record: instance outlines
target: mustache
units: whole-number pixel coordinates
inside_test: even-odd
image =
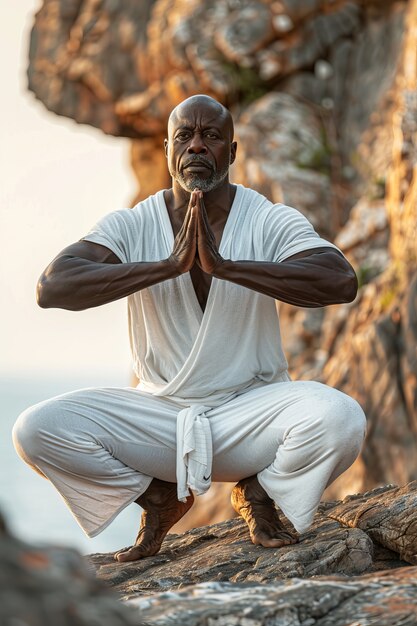
[[[212,170],[214,170],[213,166],[209,159],[205,157],[202,155],[192,155],[185,161],[181,169],[185,169],[188,165],[198,163],[200,163]]]

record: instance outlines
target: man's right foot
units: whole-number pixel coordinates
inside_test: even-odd
[[[134,545],[130,548],[126,548],[115,553],[114,558],[120,562],[133,561],[155,555],[160,549],[164,538],[172,526],[181,519],[192,506],[194,499],[192,493],[187,499],[186,503],[177,500],[177,485],[154,478],[145,493],[140,496],[135,502],[143,508],[140,529]]]
[[[298,536],[287,531],[279,518],[278,512],[274,502],[267,494],[258,481],[256,475],[242,480],[232,489],[231,502],[234,509],[246,522],[249,528],[250,536],[252,543],[266,547],[280,547],[298,542]]]

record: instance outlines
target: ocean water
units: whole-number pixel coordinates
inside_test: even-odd
[[[112,377],[108,376],[82,377],[78,379],[42,377],[35,378],[31,377],[7,378],[3,376],[0,381],[0,510],[12,532],[17,536],[37,544],[43,543],[73,547],[85,554],[97,552],[110,552],[131,544],[136,536],[140,519],[140,508],[134,504],[127,507],[105,531],[93,539],[87,538],[75,520],[59,494],[51,484],[36,473],[22,461],[15,451],[11,437],[12,426],[20,413],[26,408],[42,400],[79,388],[94,386],[127,386],[127,375],[123,374]]]

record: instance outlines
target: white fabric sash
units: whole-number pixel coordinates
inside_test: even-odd
[[[211,407],[203,405],[194,405],[180,411],[177,416],[177,456],[176,463],[178,500],[185,502],[190,493],[191,488],[198,496],[204,493],[209,489],[211,482],[212,460],[212,441],[210,424],[205,414]]]

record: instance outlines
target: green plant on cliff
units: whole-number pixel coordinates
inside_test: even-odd
[[[375,264],[370,264],[366,262],[362,264],[355,270],[358,282],[358,287],[360,288],[367,284],[371,282],[383,272],[384,268],[379,266]]]
[[[358,287],[359,289],[370,282],[374,276],[372,269],[372,268],[365,264],[362,264],[356,271],[356,272],[358,283]]]
[[[301,169],[310,169],[326,175],[330,175],[331,169],[331,164],[332,150],[330,145],[324,128],[321,129],[321,138],[320,143],[315,145],[309,149],[300,154],[296,163],[297,167]]]
[[[230,79],[237,93],[240,102],[247,105],[263,96],[269,92],[268,88],[259,76],[255,68],[251,67],[244,67],[232,62],[222,59],[221,64],[223,69]]]

